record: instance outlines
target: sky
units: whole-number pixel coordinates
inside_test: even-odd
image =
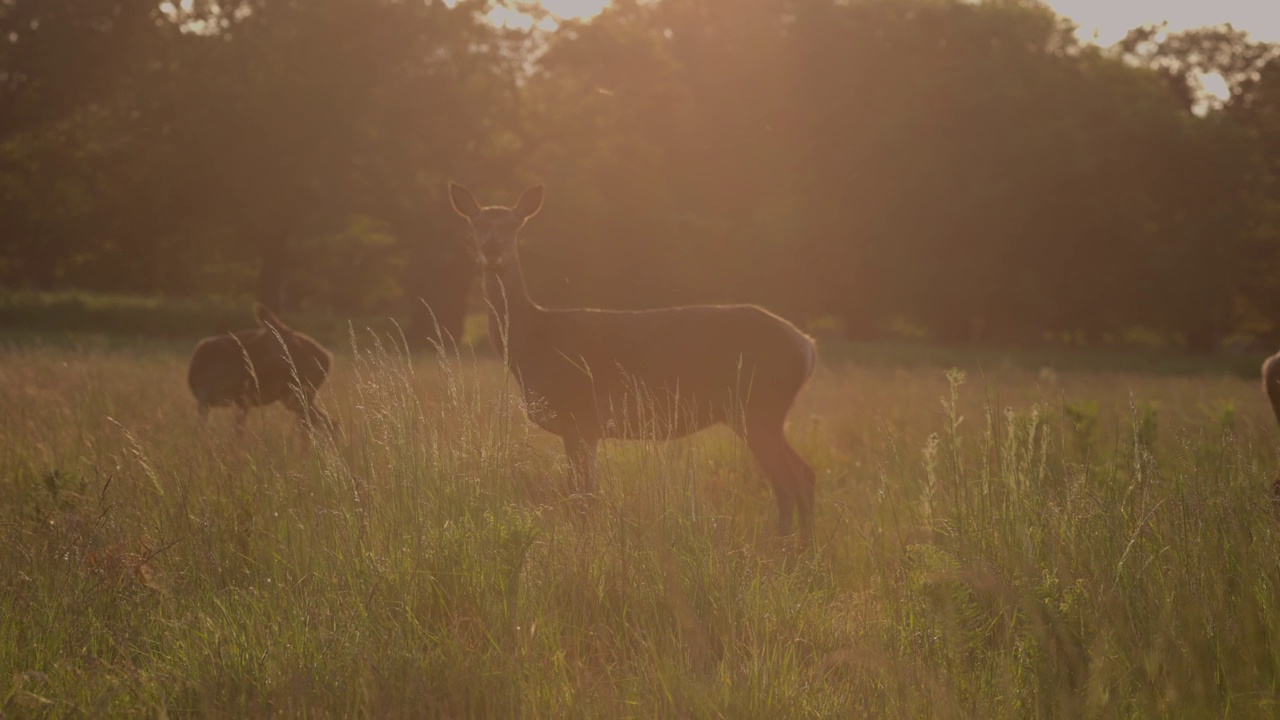
[[[1255,39],[1280,42],[1280,0],[1048,0],[1049,4],[1061,14],[1071,18],[1081,27],[1080,37],[1108,46],[1122,38],[1129,29],[1148,23],[1168,22],[1172,31],[1228,23],[1249,32]],[[541,0],[544,7],[555,16],[566,18],[595,16],[610,0]],[[497,8],[491,17],[497,22],[518,26],[527,24],[528,19],[509,9]]]
[[[1048,4],[1061,14],[1071,18],[1081,27],[1080,36],[1085,39],[1095,39],[1099,44],[1110,45],[1122,38],[1127,30],[1144,24],[1168,21],[1171,30],[1176,31],[1204,26],[1231,23],[1238,29],[1248,31],[1254,40],[1280,42],[1280,3],[1276,0],[1049,0]]]
[[[603,8],[609,4],[611,0],[541,0],[542,6],[555,17],[564,18],[588,18],[599,14]],[[530,18],[514,9],[501,6],[497,6],[490,12],[489,17],[495,24],[521,28],[528,27],[531,23]],[[545,29],[552,29],[555,25],[554,20],[549,19],[545,25]],[[449,0],[445,0],[446,4],[452,4]]]

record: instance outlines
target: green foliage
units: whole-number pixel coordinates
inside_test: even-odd
[[[352,217],[348,226],[339,232],[319,237],[305,249],[295,266],[297,280],[292,288],[308,307],[324,307],[352,312],[386,311],[403,307],[403,293],[396,279],[401,277],[406,265],[405,253],[396,238],[377,222],[365,217]]]
[[[2,292],[0,296],[0,327],[11,333],[44,334],[61,333],[71,337],[90,335],[194,340],[211,335],[252,327],[256,325],[250,301],[168,299],[75,292],[38,293],[32,292]],[[288,314],[288,322],[307,334],[339,347],[349,342],[351,319],[322,313]],[[375,316],[358,319],[359,325],[389,331],[395,327],[395,318]]]
[[[449,178],[514,196],[531,181],[548,183],[548,208],[529,228],[528,273],[536,297],[560,306],[651,307],[689,302],[756,301],[800,322],[831,316],[852,340],[910,332],[944,343],[1039,345],[1048,335],[1092,346],[1142,330],[1166,345],[1211,352],[1235,331],[1275,334],[1276,245],[1277,50],[1228,27],[1167,34],[1141,27],[1112,49],[1079,43],[1070,24],[1040,3],[945,0],[808,1],[618,0],[592,20],[519,32],[487,23],[488,3],[257,0],[232,13],[210,3],[108,11],[86,0],[19,0],[0,7],[0,30],[19,38],[0,50],[0,72],[13,80],[0,89],[0,283],[7,287],[183,296],[250,296],[287,309],[391,312],[412,317],[414,337],[461,336],[473,271],[462,232],[442,193]],[[1232,92],[1222,101],[1203,96],[1201,76],[1220,75]]]

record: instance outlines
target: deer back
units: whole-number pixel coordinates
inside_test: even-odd
[[[790,323],[753,305],[681,307],[646,311],[548,310],[533,324],[511,328],[509,362],[532,405],[541,405],[544,427],[555,417],[561,422],[617,421],[619,409],[645,401],[654,403],[656,412],[676,412],[673,400],[677,396],[686,411],[692,409],[698,419],[688,430],[725,419],[735,408],[785,410],[811,373],[815,356],[813,342]]]

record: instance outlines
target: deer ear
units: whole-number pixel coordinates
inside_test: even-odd
[[[464,186],[450,182],[449,185],[449,194],[452,206],[455,212],[464,217],[471,219],[477,216],[481,209],[472,192]]]
[[[537,185],[527,189],[521,196],[513,210],[521,219],[527,219],[537,214],[541,208],[544,196],[544,185]]]
[[[258,323],[265,328],[274,329],[282,334],[290,331],[290,328],[282,321],[269,309],[261,303],[255,303],[254,312]]]

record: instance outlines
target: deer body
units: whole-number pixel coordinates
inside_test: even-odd
[[[1280,352],[1264,360],[1261,371],[1262,388],[1270,404],[1278,422],[1280,422]],[[1274,481],[1271,489],[1273,506],[1280,512],[1280,477]]]
[[[717,423],[741,423],[738,413],[769,407],[784,414],[812,370],[812,345],[786,322],[755,306],[687,306],[653,311],[547,310],[529,314],[523,327],[510,325],[505,356],[523,391],[535,424],[561,436],[577,434],[607,438],[680,437]]]
[[[1262,365],[1262,379],[1263,389],[1269,401],[1278,422],[1280,422],[1280,353],[1269,357]]]
[[[237,428],[242,430],[249,408],[280,402],[305,425],[310,417],[330,431],[334,425],[326,414],[314,405],[315,394],[326,379],[331,365],[331,354],[316,340],[287,326],[264,306],[258,303],[254,309],[261,327],[205,338],[197,344],[188,368],[188,385],[197,401],[199,417],[204,421],[212,407],[235,407]]]
[[[455,209],[473,222],[482,267],[485,296],[490,308],[490,335],[522,389],[531,421],[564,440],[572,477],[582,491],[590,492],[594,482],[594,458],[599,439],[664,439],[680,437],[723,422],[743,436],[772,483],[779,508],[779,531],[790,534],[797,511],[805,540],[812,534],[815,474],[788,443],[783,432],[786,414],[815,367],[816,353],[813,341],[784,319],[752,305],[690,306],[642,311],[543,308],[529,299],[515,248],[516,231],[541,205],[541,187],[527,191],[515,208],[480,208],[465,188],[450,186]]]

